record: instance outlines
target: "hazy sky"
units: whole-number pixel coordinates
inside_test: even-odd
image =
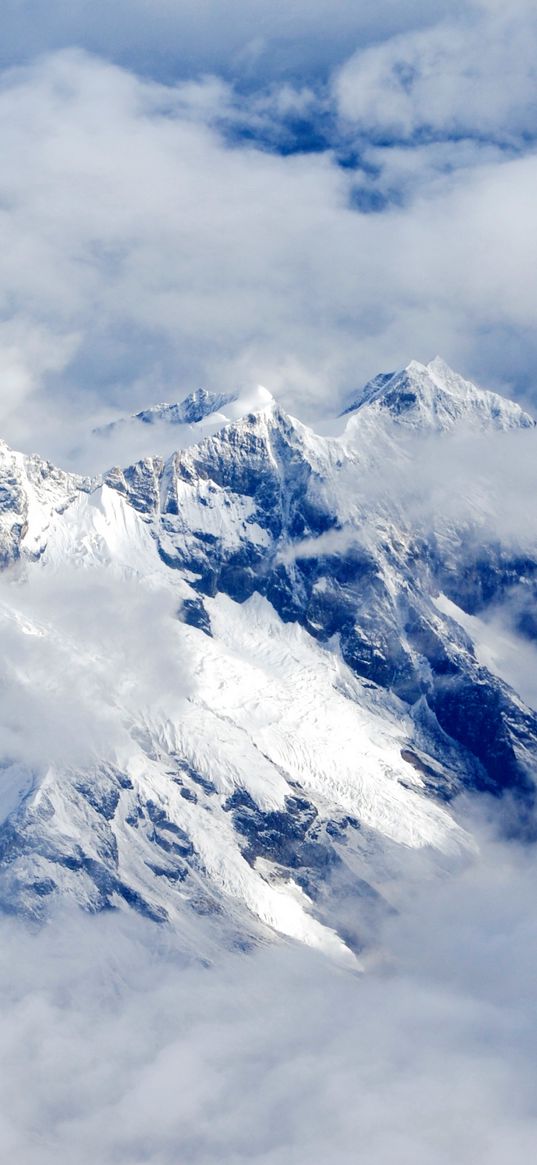
[[[76,435],[101,420],[204,386],[226,390],[256,382],[266,383],[290,409],[303,416],[330,411],[374,372],[441,353],[453,366],[490,386],[537,402],[533,371],[536,356],[537,250],[534,211],[537,192],[536,117],[537,10],[531,0],[438,2],[339,0],[287,4],[265,0],[94,0],[5,0],[2,33],[0,220],[2,263],[0,275],[0,432],[10,443],[61,457]]]

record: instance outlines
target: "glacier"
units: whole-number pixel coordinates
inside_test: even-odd
[[[470,384],[439,359],[373,378],[323,433],[287,414],[264,388],[244,394],[196,392],[177,405],[155,405],[98,433],[94,450],[125,453],[122,463],[82,476],[0,445],[0,631],[4,660],[0,816],[0,909],[39,921],[60,902],[73,902],[87,911],[134,910],[181,933],[186,950],[197,951],[199,915],[210,919],[215,943],[241,947],[286,939],[309,945],[350,966],[359,966],[380,912],[398,909],[400,875],[409,852],[428,853],[442,872],[475,860],[476,842],[463,808],[465,795],[505,800],[507,828],[531,833],[537,760],[537,710],[484,642],[484,629],[500,603],[515,603],[518,635],[531,653],[536,632],[529,616],[537,588],[537,537],[509,538],[496,519],[496,503],[485,475],[477,473],[472,489],[445,488],[454,452],[472,459],[483,449],[514,459],[534,451],[535,421],[515,403]],[[434,471],[445,489],[436,497]]]

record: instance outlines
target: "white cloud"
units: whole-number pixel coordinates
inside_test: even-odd
[[[375,215],[357,213],[348,206],[355,175],[336,167],[330,153],[283,157],[240,142],[231,146],[203,122],[203,102],[213,111],[216,92],[225,105],[226,88],[157,86],[81,53],[69,52],[6,75],[0,97],[4,160],[0,184],[3,262],[0,303],[10,329],[6,351],[15,367],[28,365],[27,334],[39,336],[28,377],[21,384],[18,410],[13,384],[1,424],[5,439],[62,458],[77,432],[115,407],[124,412],[163,399],[175,399],[200,384],[225,390],[250,381],[266,383],[295,413],[330,409],[380,367],[393,367],[440,351],[454,365],[491,383],[508,383],[510,373],[527,371],[533,354],[536,254],[532,227],[537,170],[535,157],[498,162],[488,156],[453,173],[434,175],[407,205]]]
[[[537,709],[537,650],[533,642],[516,633],[512,624],[521,610],[516,608],[524,597],[517,588],[509,600],[489,610],[484,617],[467,614],[443,595],[436,601],[440,609],[464,627],[473,642],[477,658],[482,665],[509,684],[530,707]]]
[[[1,697],[0,756],[43,773],[50,766],[87,765],[104,756],[110,759],[133,747],[129,733],[147,710],[162,720],[177,716],[177,710],[193,683],[185,647],[177,633],[177,598],[173,592],[125,567],[118,578],[111,563],[71,569],[63,563],[60,574],[51,566],[45,577],[36,565],[25,584],[12,571],[3,575],[0,585],[0,650],[3,662]]]
[[[467,551],[494,542],[521,554],[532,554],[537,538],[537,519],[533,502],[536,472],[537,434],[535,428],[505,432],[409,438],[403,445],[407,460],[402,459],[373,473],[364,489],[366,496],[377,498],[388,494],[397,499],[403,515],[416,528],[442,536],[455,528],[465,532]]]
[[[469,4],[463,13],[453,12],[444,20],[426,29],[416,30],[383,40],[380,44],[359,50],[342,68],[337,79],[336,90],[342,115],[357,125],[363,133],[406,140],[419,133],[443,137],[477,136],[514,144],[521,135],[535,135],[537,104],[535,93],[536,78],[537,16],[534,5],[526,0],[510,5],[486,1],[477,5]]]
[[[534,853],[483,836],[481,860],[450,880],[430,880],[423,866],[410,871],[400,915],[387,921],[377,960],[363,976],[345,972],[310,952],[283,945],[251,955],[224,955],[210,968],[185,964],[178,938],[130,919],[61,917],[36,936],[16,924],[3,921],[0,966],[2,1072],[0,1078],[3,1151],[24,1165],[124,1163],[234,1165],[245,1160],[265,1165],[308,1165],[317,1160],[355,1161],[357,1152],[372,1165],[447,1165],[485,1160],[491,1165],[531,1159],[537,1133],[533,1088],[537,1043],[533,1003],[537,929]]]
[[[63,371],[77,347],[77,337],[66,333],[59,336],[34,321],[25,319],[22,311],[18,316],[0,321],[0,378],[2,403],[1,407],[2,417],[9,417],[12,411],[16,413],[30,401],[33,393],[41,387],[44,375]]]

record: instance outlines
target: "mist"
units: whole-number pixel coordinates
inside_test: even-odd
[[[497,843],[492,827],[483,820],[476,823],[482,854],[455,877],[432,877],[423,858],[419,878],[410,877],[397,915],[386,919],[380,941],[362,974],[341,969],[313,952],[282,942],[241,955],[222,953],[208,965],[185,959],[179,935],[129,917],[59,916],[36,934],[20,923],[3,921],[0,970],[2,1067],[0,1093],[4,1151],[22,1165],[126,1163],[229,1165],[244,1161],[275,1165],[304,1165],[329,1159],[341,1163],[363,1159],[375,1165],[447,1165],[485,1160],[492,1165],[531,1159],[537,1142],[537,1116],[534,1087],[537,1051],[537,1028],[533,1006],[534,968],[537,954],[536,859],[533,849]]]
[[[0,756],[43,772],[50,765],[83,765],[97,758],[117,756],[133,745],[129,733],[139,717],[150,712],[161,719],[174,718],[193,685],[188,654],[177,616],[178,600],[172,588],[135,572],[118,575],[111,564],[93,564],[82,568],[62,566],[61,572],[33,570],[25,581],[13,569],[0,579],[0,650],[2,654]]]

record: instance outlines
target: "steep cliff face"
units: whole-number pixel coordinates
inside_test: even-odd
[[[88,745],[67,752],[48,739],[26,751],[15,736],[4,750],[1,898],[4,908],[38,915],[66,894],[91,911],[125,905],[182,927],[187,942],[192,914],[210,912],[228,942],[245,942],[275,930],[349,959],[368,939],[380,901],[394,902],[402,856],[409,848],[432,847],[452,862],[471,850],[472,840],[452,814],[451,800],[462,788],[514,795],[519,824],[531,807],[537,766],[537,715],[503,679],[485,666],[464,620],[515,591],[523,594],[517,631],[531,637],[537,546],[508,544],[495,529],[486,490],[469,506],[432,513],[409,485],[432,449],[441,473],[451,441],[476,432],[484,443],[533,433],[533,422],[517,405],[468,384],[438,360],[374,379],[346,412],[338,437],[322,437],[286,414],[265,394],[253,400],[254,410],[168,458],[150,456],[91,480],[68,475],[43,462],[0,448],[1,555],[4,568],[1,617],[9,649],[7,681],[15,701],[40,685],[54,706],[65,702]]]

